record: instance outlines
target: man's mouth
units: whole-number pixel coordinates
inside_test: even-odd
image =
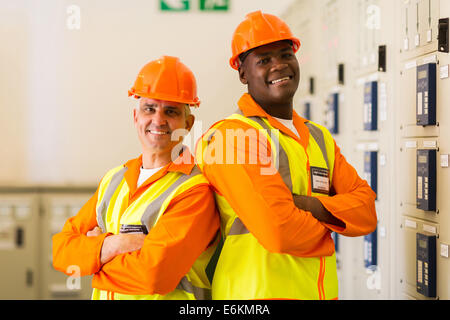
[[[149,129],[144,132],[149,133],[157,135],[162,135],[169,134],[171,133],[167,131],[157,130],[149,130]]]
[[[290,80],[294,77],[290,76],[287,76],[282,78],[281,78],[270,81],[269,80],[269,84],[275,84]]]

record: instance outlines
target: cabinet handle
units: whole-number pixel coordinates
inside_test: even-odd
[[[24,231],[22,227],[17,227],[16,232],[16,246],[19,248],[23,247],[24,239]]]
[[[26,272],[26,286],[28,287],[32,287],[33,285],[33,271],[29,269],[27,269]]]

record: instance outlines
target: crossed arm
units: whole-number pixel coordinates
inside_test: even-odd
[[[298,209],[306,211],[311,212],[312,216],[321,222],[332,225],[342,228],[345,228],[345,223],[334,216],[326,209],[317,197],[309,196],[293,195],[293,199],[294,203]]]
[[[349,236],[359,236],[367,234],[371,232],[375,229],[377,221],[375,206],[375,194],[365,180],[361,179],[354,168],[349,164],[341,153],[339,148],[335,143],[335,165],[332,179],[333,183],[332,188],[334,195],[328,196],[311,197],[307,196],[293,195],[293,201],[297,208],[311,212],[312,216],[318,220],[333,231]]]
[[[109,235],[104,239],[100,255],[101,266],[108,262],[116,256],[124,253],[136,251],[142,248],[145,238],[145,234],[119,234],[115,235]],[[86,233],[86,236],[91,237],[95,237],[103,235],[101,230],[97,225],[94,228]]]

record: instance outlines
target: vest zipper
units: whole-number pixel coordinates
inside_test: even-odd
[[[310,170],[309,161],[308,159],[307,167],[307,171],[308,187],[307,194],[308,196],[312,196],[312,190],[311,181]]]

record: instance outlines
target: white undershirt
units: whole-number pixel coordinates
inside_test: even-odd
[[[300,136],[298,132],[293,123],[293,120],[283,119],[275,117],[272,117],[281,123],[282,124],[289,129],[300,138]]]
[[[163,167],[154,168],[150,169],[144,169],[141,165],[140,172],[140,173],[137,184],[137,188],[139,188],[142,183],[143,183],[149,178]]]

